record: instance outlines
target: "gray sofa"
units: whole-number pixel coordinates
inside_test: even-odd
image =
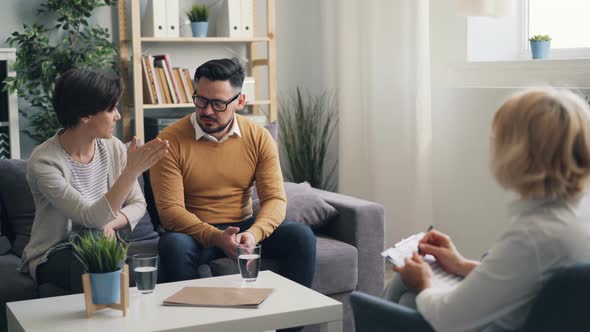
[[[313,189],[311,193],[320,197],[322,201],[336,209],[337,214],[313,231],[317,237],[317,267],[313,288],[318,291],[344,303],[344,331],[353,331],[354,329],[348,297],[355,290],[375,295],[381,292],[384,282],[384,262],[379,253],[384,247],[384,208],[378,204],[334,193]],[[34,204],[25,177],[26,161],[18,160],[0,160],[0,332],[6,329],[6,302],[61,295],[65,292],[51,284],[38,285],[27,275],[16,271],[24,247],[28,241],[34,214]],[[129,255],[141,252],[157,252],[158,230],[157,214],[154,207],[149,182],[145,186],[148,212],[133,232],[125,235],[130,244]],[[237,272],[236,264],[225,258],[211,262],[208,266],[200,267],[201,277],[213,276]],[[274,270],[276,265],[271,261],[263,260],[261,268]],[[290,198],[290,187],[285,185],[289,202],[298,200]],[[159,281],[166,277],[159,273]],[[307,327],[306,331],[314,330],[314,327]]]

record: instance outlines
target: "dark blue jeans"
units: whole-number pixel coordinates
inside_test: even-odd
[[[261,242],[262,248],[262,258],[278,259],[281,275],[306,287],[311,287],[315,272],[316,260],[316,237],[308,226],[300,223],[289,221],[283,221],[271,235]],[[167,281],[176,281],[194,279],[199,278],[198,267],[211,261],[226,256],[221,249],[214,247],[205,248],[193,238],[183,233],[167,232],[161,236],[158,244],[162,270]],[[242,222],[216,226],[221,230],[231,226],[239,227],[241,232],[247,230],[254,222],[255,218],[250,218]]]

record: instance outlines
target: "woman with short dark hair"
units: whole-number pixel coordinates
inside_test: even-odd
[[[97,72],[80,69],[73,69],[64,73],[56,82],[53,93],[53,105],[58,119],[63,127],[51,138],[37,147],[32,153],[27,168],[27,178],[35,203],[36,211],[30,240],[23,252],[20,270],[29,273],[39,284],[52,283],[70,292],[82,292],[81,275],[83,271],[81,265],[73,255],[69,242],[77,234],[88,229],[97,229],[108,237],[114,237],[116,231],[125,227],[132,229],[145,213],[146,203],[137,181],[138,177],[167,153],[168,142],[156,139],[140,147],[135,137],[128,148],[112,134],[116,124],[121,117],[117,109],[117,104],[123,92],[122,80],[109,78]]]

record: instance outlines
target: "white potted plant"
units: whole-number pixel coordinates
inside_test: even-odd
[[[105,237],[101,234],[96,234],[89,232],[71,241],[74,254],[82,264],[86,272],[89,274],[92,293],[92,300],[93,304],[113,304],[119,302],[121,286],[120,280],[123,262],[126,258],[128,247],[126,243],[119,241],[115,238],[110,239]]]
[[[193,37],[207,37],[208,31],[208,22],[209,10],[207,5],[193,5],[187,13],[188,18],[191,22],[191,28]]]
[[[548,35],[536,35],[530,38],[529,38],[532,55],[532,59],[549,59],[551,37]]]

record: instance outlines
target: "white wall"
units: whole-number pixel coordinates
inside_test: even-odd
[[[279,91],[279,95],[292,91],[298,86],[306,88],[313,92],[323,91],[328,88],[326,74],[324,74],[325,64],[324,48],[322,46],[320,2],[313,0],[276,0],[277,67],[277,76]],[[2,0],[2,11],[0,11],[0,47],[7,47],[5,40],[13,31],[22,30],[22,24],[45,23],[45,20],[36,15],[36,11],[45,0]],[[227,45],[213,45],[197,50],[194,45],[185,46],[174,45],[174,51],[167,50],[165,46],[154,45],[150,49],[151,53],[163,52],[170,52],[178,66],[186,66],[194,70],[197,65],[210,58],[226,56],[230,57],[234,54],[226,49]],[[112,32],[117,32],[116,9],[105,8],[96,9],[91,21],[108,28]],[[21,132],[21,143],[22,157],[27,158],[36,143]],[[259,8],[257,26],[265,33],[266,21],[266,9],[262,0]],[[195,1],[181,0],[181,17],[185,17],[182,13]],[[336,145],[329,152],[330,158],[334,160],[337,149]],[[215,7],[217,0],[204,0],[203,2]],[[244,48],[230,48],[239,54],[244,54]],[[21,128],[26,128],[27,120],[21,117]],[[260,82],[262,91],[266,91],[266,82]],[[262,56],[266,55],[266,47],[260,49]],[[116,33],[112,38],[117,41]],[[27,106],[21,103],[21,109]],[[262,74],[268,73],[264,68]],[[182,34],[185,27],[181,27]]]
[[[436,226],[451,235],[457,243],[460,250],[470,257],[477,257],[486,250],[507,224],[506,205],[514,196],[501,190],[494,182],[489,171],[489,141],[491,118],[503,99],[521,87],[542,84],[551,84],[579,88],[590,87],[590,61],[584,60],[534,62],[530,61],[466,64],[466,19],[457,15],[452,0],[431,1],[431,36],[433,99],[433,135],[434,205]]]

